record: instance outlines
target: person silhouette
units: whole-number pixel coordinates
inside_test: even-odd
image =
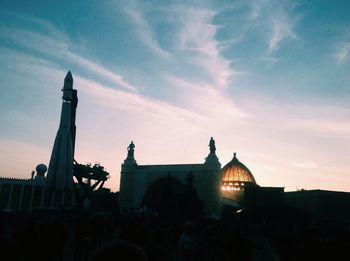
[[[177,251],[177,261],[194,261],[196,258],[196,251],[197,249],[195,237],[195,224],[191,221],[186,221],[183,227],[183,232],[179,239],[178,238]]]
[[[90,256],[90,260],[93,261],[117,260],[125,260],[142,261],[146,261],[147,257],[143,250],[136,245],[132,243],[122,240],[117,240],[103,246],[97,250]]]

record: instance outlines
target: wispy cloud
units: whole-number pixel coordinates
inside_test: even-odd
[[[334,54],[335,60],[336,58],[337,63],[343,63],[348,60],[350,53],[350,42],[343,44],[337,48],[336,52]]]
[[[321,119],[315,120],[310,119],[308,120],[296,120],[295,123],[299,125],[312,130],[319,135],[327,136],[332,135],[338,135],[342,136],[349,137],[350,133],[350,123],[346,120],[325,119]]]
[[[143,5],[139,3],[138,5],[133,1],[129,1],[127,6],[125,7],[125,11],[132,20],[134,24],[134,28],[144,44],[164,58],[174,57],[175,58],[181,57],[182,60],[170,61],[169,66],[169,71],[174,66],[179,66],[179,64],[191,64],[196,67],[201,69],[205,75],[209,78],[216,87],[221,88],[227,87],[231,79],[245,73],[232,68],[230,60],[225,58],[221,53],[222,47],[225,43],[219,41],[216,37],[218,26],[214,24],[213,20],[218,11],[207,7],[201,7],[190,5],[176,5],[168,6],[166,10],[162,10],[162,14],[171,17],[173,25],[176,29],[171,37],[175,43],[171,50],[167,51],[160,46],[155,31],[157,29],[152,27],[145,17],[147,13],[147,8],[142,9]]]
[[[249,23],[252,23],[256,21],[261,14],[263,6],[263,1],[259,0],[252,0],[254,1],[249,1],[250,9],[251,9],[249,14],[248,19]]]
[[[220,12],[208,6],[203,5],[199,6],[192,4],[180,4],[167,6],[166,8],[160,8],[150,7],[144,3],[137,3],[133,1],[129,1],[124,9],[133,22],[134,28],[144,44],[164,58],[172,57],[173,59],[165,59],[166,63],[162,65],[161,70],[173,73],[175,68],[190,68],[191,71],[196,71],[198,75],[203,75],[202,80],[216,88],[225,89],[239,77],[246,73],[232,67],[232,60],[227,58],[222,54],[223,46],[228,43],[218,40],[217,35],[219,26],[214,23],[214,17]],[[160,46],[157,37],[162,37],[157,34],[159,28],[153,28],[146,18],[148,13],[153,13],[154,17],[158,15],[172,24],[173,35],[166,35],[172,39],[166,39],[174,44],[167,51]],[[188,78],[185,74],[184,79]]]
[[[261,57],[260,58],[260,59],[267,62],[271,64],[274,64],[278,62],[278,59],[271,56],[263,56]]]
[[[281,10],[277,15],[271,18],[271,35],[268,44],[269,52],[271,52],[276,51],[284,40],[293,39],[296,37],[294,32],[293,30],[295,23],[295,21],[291,20],[289,16],[283,11]]]
[[[296,38],[296,34],[294,30],[295,26],[299,20],[300,14],[296,15],[293,13],[296,5],[293,1],[284,1],[269,0],[265,1],[250,1],[251,7],[251,12],[248,19],[249,27],[255,26],[256,27],[260,27],[261,32],[264,34],[269,33],[269,37],[267,38],[268,52],[271,53],[277,51],[280,47],[282,43],[288,40],[292,40]]]
[[[180,31],[182,45],[181,50],[196,51],[195,56],[188,59],[202,66],[209,71],[211,76],[221,73],[212,86],[204,81],[200,82],[193,82],[171,75],[167,79],[169,85],[181,91],[180,97],[187,104],[171,104],[135,93],[118,90],[113,90],[100,82],[84,79],[83,74],[79,77],[75,74],[75,81],[79,81],[84,86],[90,86],[84,89],[89,92],[94,92],[94,96],[100,97],[101,106],[110,106],[130,112],[134,111],[142,118],[147,119],[160,117],[164,119],[173,119],[172,122],[186,122],[190,125],[195,122],[197,126],[205,124],[210,126],[212,120],[220,118],[240,119],[248,116],[237,108],[233,102],[226,98],[224,94],[215,88],[226,85],[229,77],[236,73],[229,65],[229,61],[222,57],[218,49],[218,42],[215,38],[216,28],[212,23],[215,12],[208,9],[202,9],[198,11],[191,9],[185,16],[190,25],[185,25]],[[125,81],[123,77],[88,59],[69,50],[75,45],[66,37],[59,38],[57,37],[65,34],[49,23],[51,34],[45,35],[35,31],[12,28],[0,28],[0,35],[10,40],[16,44],[36,51],[42,54],[42,61],[46,62],[53,57],[55,61],[63,58],[87,70],[104,77],[117,84],[125,90],[136,90],[136,87]],[[190,101],[185,96],[192,97]],[[40,48],[41,44],[47,48]],[[201,36],[201,39],[196,39]]]
[[[119,86],[123,87],[129,90],[136,91],[136,87],[131,84],[124,79],[120,74],[115,73],[96,63],[95,63],[88,59],[78,55],[71,52],[66,52],[65,55],[68,58],[73,62],[74,62],[87,69],[103,76],[115,83]]]
[[[227,87],[230,80],[234,76],[240,75],[243,73],[233,69],[231,66],[231,61],[225,58],[220,52],[220,47],[222,44],[216,38],[217,31],[218,27],[213,24],[213,19],[217,12],[208,8],[186,8],[188,7],[179,9],[179,15],[182,21],[182,27],[179,34],[178,41],[180,50],[190,53],[190,60],[205,70],[208,75],[210,75],[214,82],[214,85],[221,88]]]
[[[165,58],[169,58],[170,54],[160,46],[152,29],[152,28],[144,16],[144,15],[137,3],[131,0],[125,2],[128,3],[124,6],[124,10],[127,15],[129,16],[132,21],[134,25],[134,30],[135,28],[136,32],[142,41],[142,43],[161,56],[161,57]],[[143,3],[139,3],[140,5]]]
[[[158,100],[143,96],[140,94],[127,92],[120,90],[113,89],[99,83],[77,76],[76,81],[80,83],[81,89],[96,98],[99,98],[93,101],[101,106],[118,109],[122,109],[124,111],[132,112],[140,114],[145,121],[155,117],[173,118],[177,118],[190,121],[188,122],[201,120],[205,119],[200,115],[194,112],[180,108]],[[164,116],[160,115],[164,114]]]
[[[222,23],[219,28],[227,32],[225,35],[228,39],[220,41],[219,44],[220,50],[224,50],[238,44],[243,46],[244,51],[246,48],[245,44],[249,45],[251,44],[250,39],[254,38],[256,50],[262,50],[261,56],[263,61],[266,61],[268,64],[273,65],[278,61],[277,51],[288,41],[298,39],[298,36],[295,29],[296,26],[301,19],[302,15],[299,11],[297,13],[296,8],[297,4],[293,1],[265,0],[252,0],[248,1],[237,1],[235,8],[232,9],[232,16],[237,18],[230,18]],[[257,42],[256,39],[262,40]]]
[[[225,121],[230,118],[229,124],[248,117],[248,114],[239,109],[233,101],[224,96],[220,89],[218,89],[205,83],[195,83],[184,80],[184,79],[172,76],[168,76],[169,84],[180,91],[178,92],[182,94],[179,98],[186,103],[182,105],[192,111],[199,113],[212,121],[217,121],[221,122],[221,125],[225,125]]]
[[[315,163],[311,161],[306,161],[308,162],[299,162],[292,164],[294,166],[299,168],[308,169],[317,168],[317,164],[315,164]]]
[[[65,37],[61,37],[66,35],[50,24],[50,31],[46,34],[36,31],[13,28],[0,27],[0,35],[4,38],[9,40],[20,46],[39,52],[43,55],[47,55],[52,58],[68,61],[73,64],[79,65],[84,69],[94,73],[114,83],[118,86],[124,88],[134,91],[136,90],[135,86],[126,81],[120,74],[111,71],[87,58],[86,58],[69,50],[77,47]],[[43,24],[42,20],[40,20],[40,25]],[[36,22],[37,18],[32,21]]]

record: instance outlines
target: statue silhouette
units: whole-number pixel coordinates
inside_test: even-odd
[[[135,146],[132,140],[131,142],[127,149],[128,149],[128,158],[134,158],[134,150]]]
[[[210,153],[215,153],[216,150],[215,141],[212,136],[211,138],[208,146],[210,147]]]

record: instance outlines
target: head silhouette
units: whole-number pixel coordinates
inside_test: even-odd
[[[121,241],[114,241],[109,244],[102,247],[93,253],[90,260],[92,261],[115,260],[127,260],[142,261],[146,261],[147,259],[145,253],[137,246],[129,242],[120,240]]]

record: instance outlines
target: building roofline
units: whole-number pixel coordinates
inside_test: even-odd
[[[350,195],[350,192],[346,191],[339,191],[327,190],[317,189],[313,189],[311,190],[305,190],[291,191],[287,191],[284,193],[302,193],[317,192],[332,193],[349,193]]]
[[[202,166],[205,164],[203,163],[196,163],[192,164],[157,164],[151,165],[153,164],[147,165],[136,165],[139,167],[177,167],[184,166],[182,167],[195,166]]]

